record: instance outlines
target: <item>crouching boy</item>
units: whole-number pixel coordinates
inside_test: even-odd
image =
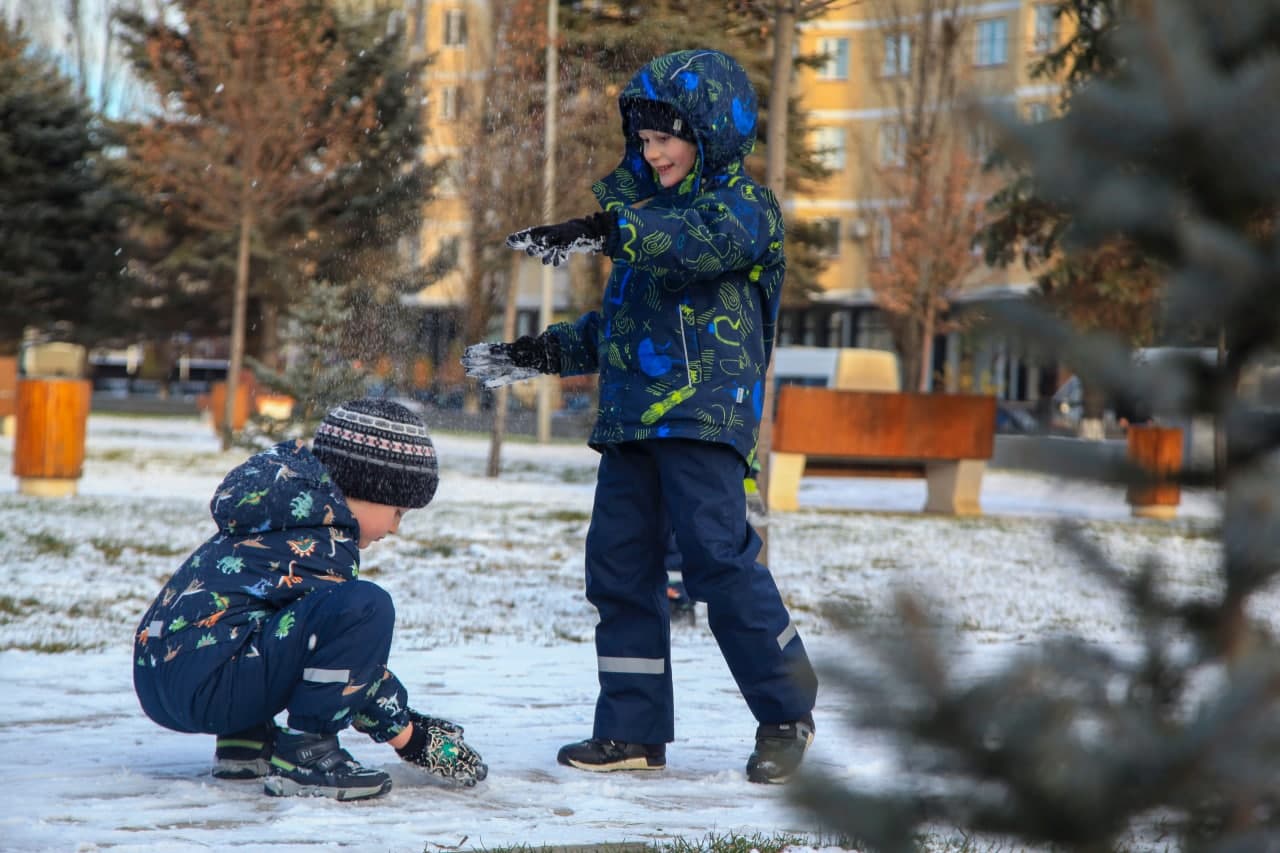
[[[348,800],[379,796],[392,787],[388,773],[360,765],[339,744],[337,734],[348,725],[393,748],[405,760],[467,787],[486,777],[487,767],[463,740],[461,726],[411,710],[403,684],[386,668],[395,623],[391,596],[372,582],[358,580],[359,550],[397,530],[404,513],[428,505],[438,485],[438,470],[434,447],[423,422],[403,406],[382,399],[350,401],[328,413],[308,448],[302,441],[284,442],[254,456],[227,474],[210,503],[218,532],[194,551],[165,585],[141,621],[135,639],[134,686],[143,711],[154,721],[174,731],[217,734],[214,777],[238,779],[263,778],[269,796],[312,795]],[[286,727],[274,723],[279,711],[287,711]]]

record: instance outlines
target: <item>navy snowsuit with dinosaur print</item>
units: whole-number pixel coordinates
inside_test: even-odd
[[[359,579],[358,523],[325,466],[302,442],[284,442],[255,455],[231,471],[216,490],[210,508],[218,529],[170,578],[143,617],[135,635],[134,686],[144,712],[157,723],[176,731],[227,734],[262,724],[287,707],[290,727],[306,732],[334,733],[351,724],[380,743],[393,738],[409,723],[404,686],[386,669],[394,627],[394,608],[389,595],[377,585]]]

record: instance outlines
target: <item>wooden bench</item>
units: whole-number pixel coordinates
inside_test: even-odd
[[[924,477],[929,492],[923,511],[960,515],[980,515],[979,491],[986,462],[993,453],[996,400],[988,395],[931,394],[852,391],[784,385],[780,389],[774,425],[769,476],[769,507],[782,511],[798,509],[797,494],[801,476],[861,476]]]

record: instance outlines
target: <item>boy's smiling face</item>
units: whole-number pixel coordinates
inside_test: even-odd
[[[637,134],[641,140],[644,158],[655,171],[662,187],[669,188],[675,186],[689,174],[695,163],[697,155],[696,145],[681,138],[657,131],[649,130],[639,130]]]

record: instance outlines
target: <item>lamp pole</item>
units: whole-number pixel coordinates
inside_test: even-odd
[[[548,0],[545,93],[543,189],[543,222],[551,223],[555,215],[554,191],[558,98],[558,0]],[[555,374],[539,376],[537,392],[537,439],[539,443],[549,443],[551,435],[551,406],[552,384],[556,379]],[[540,325],[544,329],[551,325],[553,309],[553,267],[545,264],[542,269],[541,288]]]

